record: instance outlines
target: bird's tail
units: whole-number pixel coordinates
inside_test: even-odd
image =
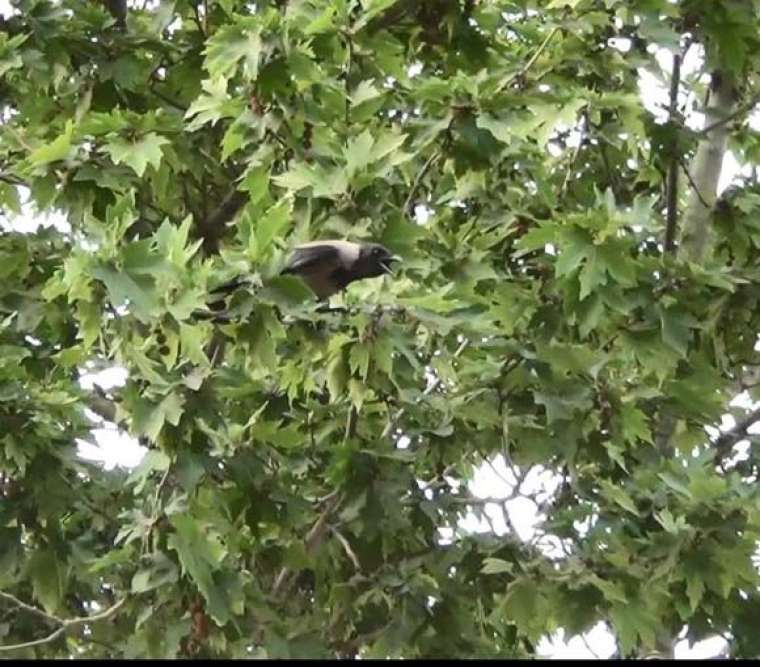
[[[215,295],[219,294],[225,296],[235,291],[241,287],[252,284],[253,282],[251,278],[246,276],[238,276],[210,290],[210,294]]]
[[[210,320],[218,322],[226,322],[230,321],[230,317],[225,308],[225,298],[240,288],[254,283],[250,277],[244,276],[238,276],[230,280],[215,287],[209,291],[211,298],[207,301],[208,310],[203,310],[199,309],[193,312],[193,315],[196,320]]]

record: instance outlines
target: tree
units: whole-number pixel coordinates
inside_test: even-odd
[[[741,391],[758,400],[759,143],[747,120],[759,99],[757,1],[447,0],[171,0],[131,2],[16,0],[0,25],[0,200],[6,215],[58,211],[69,226],[23,234],[7,226],[0,237],[0,488],[0,648],[9,655],[120,657],[529,657],[556,628],[577,635],[604,621],[615,635],[621,655],[669,654],[684,627],[690,640],[723,634],[734,657],[757,657],[758,573],[753,561],[760,528],[759,460],[749,442],[760,411],[729,404]],[[292,243],[331,236],[380,241],[406,259],[399,276],[355,283],[342,298],[343,310],[319,310],[299,280],[277,274]],[[148,453],[135,470],[108,470],[79,456],[76,445],[101,418],[140,438]],[[669,81],[672,103],[660,113],[647,112],[637,89],[642,69]],[[129,378],[119,390],[84,389],[78,379],[84,365],[125,367]],[[719,196],[716,184],[728,148],[754,170]],[[515,499],[536,502],[538,523],[527,540],[513,526]],[[469,483],[484,464],[506,477],[492,497],[475,496]],[[238,275],[251,276],[219,311],[208,311],[213,288]],[[500,516],[507,528],[466,529],[462,519]],[[680,67],[688,53],[700,53],[701,73]],[[526,483],[541,473],[555,481],[547,491]],[[669,53],[673,71],[661,73],[656,56]],[[726,412],[737,415],[732,428],[714,430]],[[693,105],[707,116],[702,127],[694,125]]]

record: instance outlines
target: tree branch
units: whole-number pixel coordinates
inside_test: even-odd
[[[675,123],[678,111],[677,106],[677,100],[680,82],[680,54],[673,54],[673,60],[669,106],[669,120],[673,127],[675,135],[672,143],[670,159],[667,172],[666,193],[667,208],[666,213],[666,230],[664,244],[664,253],[674,254],[678,214],[678,168],[679,162],[677,133],[675,133],[676,124]]]
[[[17,598],[11,594],[1,591],[0,592],[0,598],[4,599],[12,603],[22,609],[38,616],[39,616],[48,622],[59,625],[63,623],[63,621],[57,617],[49,614],[33,606],[27,604]]]
[[[751,112],[758,103],[760,103],[760,93],[756,93],[746,104],[742,105],[733,112],[724,117],[713,122],[702,129],[698,134],[700,136],[705,136],[715,129],[720,127],[743,115]]]
[[[30,648],[50,643],[62,635],[69,629],[76,626],[109,619],[123,606],[127,598],[124,598],[102,612],[85,617],[77,617],[70,619],[61,619],[25,603],[8,593],[0,592],[0,597],[12,602],[19,607],[44,619],[49,622],[54,623],[61,626],[45,637],[28,642],[12,645],[0,645],[0,652],[5,652]]]

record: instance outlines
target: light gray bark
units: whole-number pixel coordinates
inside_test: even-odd
[[[708,249],[711,234],[710,217],[717,198],[717,188],[720,177],[730,129],[730,123],[722,121],[732,115],[736,101],[736,91],[732,78],[719,72],[714,72],[709,101],[704,111],[706,128],[712,128],[700,140],[696,154],[689,169],[692,179],[687,206],[682,223],[682,237],[681,248],[684,259],[698,263],[704,260]]]

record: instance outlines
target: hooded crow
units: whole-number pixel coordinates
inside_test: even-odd
[[[324,300],[341,291],[354,281],[392,273],[391,263],[400,261],[400,257],[394,255],[382,245],[374,243],[356,243],[340,240],[324,240],[297,245],[280,274],[294,274],[304,281],[320,300]]]

